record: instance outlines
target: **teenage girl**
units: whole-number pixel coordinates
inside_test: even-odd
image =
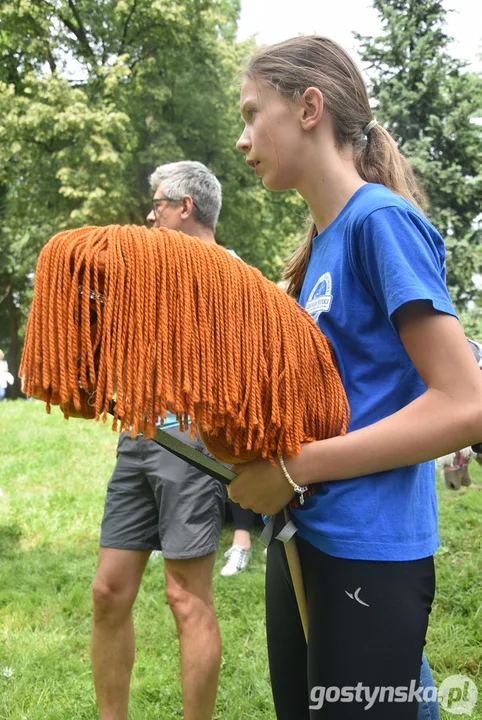
[[[230,498],[255,511],[274,515],[291,502],[310,616],[307,650],[281,542],[273,541],[268,550],[266,589],[268,647],[271,677],[277,717],[283,720],[328,719],[416,720],[418,697],[409,691],[419,686],[420,666],[435,585],[433,556],[438,546],[434,458],[481,440],[482,430],[482,376],[457,318],[445,283],[445,252],[443,240],[422,212],[423,198],[412,171],[388,132],[374,120],[363,78],[352,60],[340,46],[325,37],[298,37],[257,51],[245,69],[241,92],[241,111],[245,126],[237,146],[266,188],[276,192],[295,188],[307,202],[313,222],[306,239],[287,264],[288,290],[311,314],[332,343],[351,408],[351,422],[346,435],[304,445],[298,457],[284,458],[291,485],[281,468],[261,460],[235,468],[239,474],[230,487]]]

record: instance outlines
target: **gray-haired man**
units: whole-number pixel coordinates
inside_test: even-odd
[[[92,658],[94,681],[101,720],[126,720],[131,672],[134,661],[134,633],[132,609],[151,551],[162,549],[168,602],[176,620],[180,644],[184,720],[210,720],[214,710],[221,656],[221,639],[212,597],[212,573],[221,530],[226,496],[224,487],[144,437],[132,438],[123,432],[119,440],[116,465],[108,486],[101,532],[98,570],[93,586],[94,607],[92,641]],[[216,244],[214,233],[221,206],[221,187],[215,176],[199,162],[178,162],[159,166],[150,178],[154,192],[153,208],[146,219],[155,226],[176,230],[199,238],[209,244]],[[176,419],[172,416],[167,418],[163,428],[204,451],[202,444],[178,432]]]

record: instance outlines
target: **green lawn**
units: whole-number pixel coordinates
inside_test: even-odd
[[[65,421],[56,407],[49,417],[39,401],[0,402],[0,720],[93,720],[97,717],[89,661],[90,621],[90,586],[95,572],[99,526],[106,482],[114,465],[116,436],[108,426],[76,420]],[[439,486],[442,549],[437,553],[438,590],[431,621],[427,650],[437,683],[449,675],[462,674],[471,677],[479,687],[479,702],[471,717],[482,720],[482,581],[482,469],[474,464],[472,474],[477,483],[457,494]],[[223,560],[219,552],[214,588],[224,645],[223,660],[216,717],[223,720],[274,719],[267,670],[263,609],[264,561],[261,544],[255,542],[253,562],[247,571],[230,579],[218,576]],[[163,593],[162,558],[149,562],[136,606],[137,656],[132,685],[130,713],[131,720],[164,720],[181,717],[177,638],[174,623]],[[228,548],[232,530],[229,526],[223,533],[221,550]]]

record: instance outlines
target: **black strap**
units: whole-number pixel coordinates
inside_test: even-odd
[[[152,440],[190,465],[203,472],[209,476],[227,485],[236,477],[236,473],[223,465],[221,463],[199,451],[158,427]],[[115,408],[115,401],[111,400],[109,408],[109,413],[113,415]]]
[[[176,437],[165,431],[158,428],[152,440],[192,466],[203,472],[213,478],[227,485],[237,476],[234,472],[217,461],[183,442]]]

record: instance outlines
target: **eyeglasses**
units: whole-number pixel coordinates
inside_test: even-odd
[[[158,208],[162,202],[173,203],[180,203],[182,199],[176,199],[165,196],[164,197],[154,198],[152,200],[152,206],[154,214],[157,217]],[[194,205],[199,212],[199,207],[197,203],[191,198]]]
[[[161,203],[164,202],[180,202],[177,200],[173,200],[175,199],[165,196],[164,197],[154,198],[152,200],[152,204],[154,215],[158,216],[157,215],[158,209]]]

